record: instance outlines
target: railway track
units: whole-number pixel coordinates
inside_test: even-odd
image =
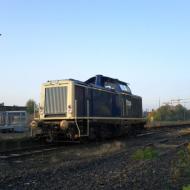
[[[27,149],[24,151],[22,149],[22,153],[20,149],[18,152],[13,151],[11,152],[12,151],[1,153],[0,155],[0,159],[7,159],[5,160],[11,159],[24,157],[33,155],[38,154],[44,153],[47,152],[53,151],[58,149],[58,147],[53,147],[55,148],[44,148],[35,150],[31,150]]]
[[[101,142],[98,142],[99,146],[102,143],[111,143],[116,140],[121,141],[122,143],[124,142],[127,144],[132,144],[131,146],[137,147],[141,148],[151,146],[156,146],[156,144],[159,144],[169,142],[169,137],[167,137],[167,134],[172,133],[176,133],[180,130],[182,130],[182,128],[177,128],[171,129],[170,127],[166,127],[161,129],[160,128],[152,129],[148,129],[143,132],[143,133],[139,134],[135,137],[129,139],[127,142],[125,138],[110,140],[105,141]],[[68,149],[72,149],[70,145],[77,144],[79,144],[79,142],[63,141],[59,144],[33,146],[16,149],[9,150],[0,152],[0,160],[6,160],[17,159],[31,156],[35,155],[46,154],[51,152],[62,151],[67,151]],[[91,143],[81,144],[75,148],[83,148],[86,146],[90,146],[92,147],[97,145],[97,142],[89,142]],[[176,135],[175,139],[176,138],[181,138],[190,136],[190,131],[188,132],[183,133]]]
[[[0,160],[8,160],[12,159],[21,158],[29,156],[36,155],[58,150],[62,148],[66,148],[68,145],[72,145],[79,144],[79,142],[75,141],[77,142],[65,141],[61,141],[59,144],[55,143],[57,144],[43,145],[36,146],[38,145],[21,148],[18,148],[4,151],[0,151]]]
[[[25,147],[21,148],[9,149],[4,151],[0,151],[0,160],[8,160],[22,158],[34,155],[43,154],[59,150],[68,149],[68,146],[72,145],[79,144],[83,146],[82,147],[86,146],[84,143],[80,144],[80,142],[78,141],[72,142],[74,141],[59,141],[61,142],[56,142],[56,144],[46,145],[38,145]],[[141,138],[146,137],[157,133],[155,132],[144,132],[144,133],[137,135],[136,138]],[[113,141],[113,139],[109,140],[102,141],[104,142],[102,143],[109,143]],[[96,144],[96,142],[90,142],[90,146],[91,144],[92,146]],[[102,142],[98,142],[98,144],[101,144]],[[89,142],[88,145],[89,147]]]

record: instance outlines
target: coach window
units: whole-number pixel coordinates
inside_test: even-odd
[[[19,112],[17,113],[12,112],[8,113],[8,124],[16,124],[20,123],[20,113]]]
[[[0,113],[0,125],[5,125],[5,113]]]
[[[20,123],[24,124],[26,121],[26,113],[24,112],[20,112]]]

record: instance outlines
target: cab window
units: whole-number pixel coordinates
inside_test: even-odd
[[[116,84],[111,82],[106,81],[104,84],[104,87],[108,89],[112,89],[115,90],[116,88]]]
[[[131,89],[126,85],[122,84],[119,84],[120,87],[123,92],[131,93]]]

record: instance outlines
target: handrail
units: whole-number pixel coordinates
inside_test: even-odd
[[[75,123],[77,127],[79,136],[80,139],[81,136],[80,130],[77,120],[77,100],[75,98]]]
[[[89,100],[87,100],[87,136],[89,136],[89,126],[90,128],[89,123],[90,125],[89,114],[90,114],[89,111]]]

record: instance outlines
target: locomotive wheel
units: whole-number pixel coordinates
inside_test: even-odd
[[[50,132],[49,130],[48,135],[45,140],[47,143],[53,143],[55,139],[54,140],[54,136],[51,130]]]
[[[67,131],[67,138],[68,138],[72,141],[76,140],[75,139],[76,131],[74,127],[72,126],[70,126]]]

